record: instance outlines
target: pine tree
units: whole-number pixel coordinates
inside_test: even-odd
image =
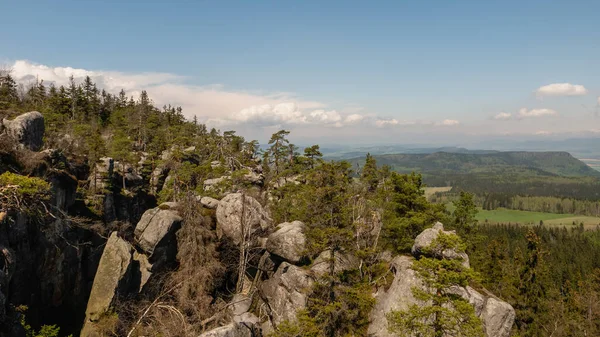
[[[304,156],[308,158],[308,162],[310,170],[311,169],[313,169],[315,164],[315,161],[321,159],[323,155],[320,151],[320,149],[319,145],[314,145],[304,149]]]
[[[133,158],[133,143],[125,133],[121,130],[117,130],[117,132],[113,136],[111,143],[110,154],[116,161],[120,162],[121,166],[122,181],[123,189],[126,189],[126,180],[125,176],[126,172],[126,165],[132,162]]]
[[[5,104],[8,108],[8,106],[17,102],[18,101],[17,86],[15,81],[11,75],[9,70],[0,70],[0,104]]]
[[[375,158],[368,153],[367,152],[366,158],[365,165],[362,170],[361,175],[361,181],[367,185],[367,190],[370,194],[376,190],[379,180],[377,166]]]
[[[289,154],[287,145],[289,144],[289,140],[285,137],[291,132],[285,130],[281,130],[276,133],[272,135],[271,139],[269,140],[268,144],[272,144],[269,150],[271,159],[273,161],[275,168],[275,176],[279,176],[279,174],[283,171],[285,159]]]

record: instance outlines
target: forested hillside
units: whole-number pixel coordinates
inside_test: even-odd
[[[504,152],[482,153],[437,152],[429,154],[392,154],[375,156],[376,160],[383,165],[388,165],[394,170],[401,173],[420,172],[426,177],[430,175],[449,175],[487,173],[502,174],[511,172],[534,175],[557,175],[567,177],[600,177],[600,173],[566,152]],[[354,163],[360,163],[361,157],[349,160]]]
[[[145,91],[138,98],[99,90],[90,79],[64,87],[47,86],[41,81],[20,89],[6,72],[0,76],[0,102],[3,118],[0,133],[0,258],[0,336],[197,336],[345,337],[350,336],[593,336],[600,332],[600,290],[594,280],[600,272],[598,232],[505,226],[487,227],[475,222],[476,207],[472,194],[461,193],[452,212],[425,199],[423,177],[418,173],[397,173],[384,161],[368,155],[355,172],[352,162],[324,160],[318,144],[300,150],[290,142],[289,131],[276,131],[261,151],[257,141],[249,141],[234,132],[211,129],[193,120],[185,120],[181,107],[155,107]],[[435,160],[438,166],[451,170],[491,163],[498,167],[539,160],[527,154],[510,154],[470,164],[448,159]],[[551,169],[580,176],[588,173],[567,154],[554,154],[543,160],[550,165],[556,156],[562,159]],[[539,167],[541,177],[556,175]]]

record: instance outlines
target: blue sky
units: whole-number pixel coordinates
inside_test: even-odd
[[[42,75],[60,84],[64,71],[49,72],[38,67],[44,65],[51,69],[68,67],[92,72],[110,88],[124,87],[133,94],[147,86],[158,104],[170,101],[166,94],[173,94],[172,102],[182,104],[189,115],[196,114],[223,128],[237,128],[256,138],[279,127],[297,130],[301,137],[378,142],[396,139],[451,141],[461,137],[479,137],[517,134],[521,137],[597,133],[600,123],[594,115],[600,92],[600,1],[190,1],[151,2],[143,1],[25,1],[0,1],[2,40],[0,59],[10,65],[22,59],[19,75]],[[126,77],[153,74],[152,80],[135,80],[135,85],[127,86]],[[561,83],[584,88],[554,86],[540,95],[537,88]],[[106,73],[121,78],[122,82],[109,84]],[[503,113],[511,117],[493,119]]]

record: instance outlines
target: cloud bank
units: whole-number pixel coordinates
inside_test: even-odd
[[[115,94],[121,90],[136,98],[142,90],[146,90],[156,106],[169,105],[182,106],[185,116],[190,118],[194,116],[211,127],[245,126],[260,127],[277,127],[314,126],[336,128],[359,126],[376,128],[391,127],[403,127],[415,125],[435,125],[452,126],[460,124],[457,120],[447,119],[441,122],[401,121],[394,118],[384,118],[372,113],[366,113],[350,105],[341,109],[329,108],[327,104],[298,97],[293,94],[280,92],[268,93],[259,93],[248,91],[238,91],[228,90],[221,85],[217,84],[203,86],[186,83],[187,77],[168,73],[153,72],[135,73],[99,70],[91,70],[68,67],[52,67],[23,60],[19,60],[10,65],[13,75],[18,82],[26,84],[33,82],[37,79],[42,80],[47,84],[68,85],[71,77],[79,84],[88,75],[101,88]]]
[[[577,85],[569,83],[556,83],[539,87],[535,92],[538,97],[551,96],[582,96],[587,94],[588,90],[582,85]]]
[[[554,116],[558,114],[555,110],[543,108],[544,109],[532,109],[528,110],[527,108],[521,108],[518,113],[518,117],[523,118],[530,118],[549,116]]]

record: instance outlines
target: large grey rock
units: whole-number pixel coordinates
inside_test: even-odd
[[[264,175],[262,174],[249,169],[249,172],[244,175],[243,177],[245,182],[252,184],[258,185],[262,185],[264,182]]]
[[[168,260],[175,256],[158,256],[155,258],[155,251],[160,248],[166,249],[174,243],[175,237],[175,233],[181,226],[182,219],[177,212],[171,209],[162,209],[169,208],[173,205],[166,204],[146,211],[142,216],[136,227],[134,232],[137,245],[149,256],[152,263],[158,258]],[[161,253],[165,253],[161,249]]]
[[[232,322],[232,323],[226,325],[221,327],[216,328],[203,333],[198,337],[252,337],[253,335],[252,330],[248,327],[241,323]]]
[[[158,194],[163,188],[166,181],[167,175],[168,177],[169,170],[166,166],[162,165],[155,168],[151,174],[150,179],[150,193],[154,194]]]
[[[394,337],[388,330],[387,314],[393,311],[403,311],[408,309],[410,305],[418,303],[414,296],[412,291],[414,287],[423,289],[424,285],[420,278],[412,268],[413,258],[406,256],[396,256],[391,263],[391,268],[394,273],[394,280],[387,290],[380,288],[375,295],[376,303],[370,314],[371,323],[368,331],[370,337]],[[509,304],[489,295],[483,294],[468,286],[464,288],[456,286],[453,292],[469,301],[473,305],[476,315],[483,321],[486,337],[508,337],[514,321],[515,315],[514,309]]]
[[[222,177],[211,179],[206,179],[203,183],[203,188],[205,191],[209,191],[215,189],[217,185],[221,183],[230,179],[230,177],[228,176],[222,176]]]
[[[205,208],[212,209],[216,209],[218,206],[220,202],[220,201],[214,198],[208,197],[202,197],[200,198],[200,202]]]
[[[371,312],[370,317],[371,323],[368,330],[369,336],[376,337],[392,337],[393,335],[388,330],[387,314],[392,311],[400,311],[407,310],[410,304],[417,302],[412,292],[412,287],[423,287],[422,282],[416,274],[411,268],[412,264],[412,258],[405,256],[398,256],[392,260],[390,265],[394,275],[394,280],[387,290],[380,288],[374,296],[376,303]]]
[[[304,233],[307,227],[301,221],[294,221],[292,222],[286,222],[278,225],[277,230],[269,236],[266,245],[267,251],[280,257],[293,264],[300,262],[305,255],[306,245],[306,238]]]
[[[233,193],[226,196],[221,200],[217,208],[216,214],[217,222],[217,234],[219,238],[224,236],[232,240],[235,244],[239,244],[245,236],[253,233],[259,229],[266,230],[269,226],[271,221],[266,212],[257,200],[252,197],[244,195],[240,193]]]
[[[33,111],[17,116],[15,119],[11,120],[4,119],[2,123],[4,126],[6,134],[8,135],[19,143],[20,147],[29,149],[33,151],[39,151],[43,145],[43,139],[45,130],[44,119],[43,115],[39,112]]]
[[[110,236],[107,242],[104,250],[95,276],[86,311],[86,323],[98,320],[102,314],[108,310],[113,300],[119,292],[126,290],[129,280],[133,249],[130,244],[117,236],[117,232],[113,232]]]
[[[286,320],[292,322],[296,320],[296,312],[305,308],[307,303],[307,293],[315,282],[307,271],[299,267],[283,262],[279,267],[273,277],[263,282],[260,288],[266,302],[271,310],[272,324],[277,325]]]
[[[424,254],[424,248],[429,246],[439,235],[440,233],[449,234],[456,234],[456,231],[445,231],[442,223],[438,222],[432,227],[427,229],[422,232],[415,238],[415,242],[412,247],[411,252],[415,257],[419,257],[420,255]],[[447,249],[443,251],[438,253],[435,257],[439,258],[452,259],[460,259],[464,267],[468,268],[470,267],[469,258],[467,254],[463,252],[459,253],[453,250]]]
[[[339,251],[334,254],[334,273],[337,273],[350,270],[355,269],[359,267],[360,260],[356,257],[350,254]],[[326,274],[330,272],[331,256],[331,251],[328,250],[321,253],[313,262],[310,269],[315,274],[320,276]]]
[[[488,297],[480,317],[484,323],[484,328],[487,336],[492,337],[492,336],[505,337],[509,336],[515,319],[515,312],[511,305],[494,297]]]

